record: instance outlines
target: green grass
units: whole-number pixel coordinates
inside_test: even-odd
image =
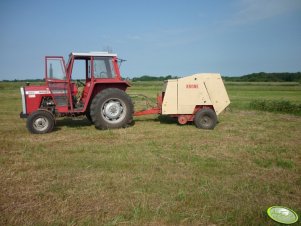
[[[282,100],[289,101],[294,104],[300,104],[301,96],[301,85],[293,85],[289,86],[285,83],[281,87],[280,83],[273,85],[273,83],[268,83],[264,86],[263,84],[258,85],[253,85],[245,84],[239,85],[239,83],[230,83],[225,85],[230,97],[231,102],[232,100],[231,108],[248,109],[249,103],[253,100],[278,100],[276,101]]]
[[[192,125],[180,126],[175,122],[164,117],[148,116],[135,118],[135,125],[126,129],[99,131],[84,118],[77,120],[59,118],[55,132],[43,135],[32,135],[25,129],[25,121],[19,118],[21,103],[18,84],[0,84],[0,176],[1,180],[0,193],[0,225],[276,225],[266,214],[267,208],[273,205],[283,205],[294,209],[300,216],[301,210],[301,117],[294,115],[255,111],[249,110],[249,104],[253,99],[286,100],[300,105],[301,89],[299,85],[253,85],[225,84],[231,100],[230,110],[220,115],[217,127],[212,131],[198,130]],[[162,82],[153,83],[137,82],[130,88],[129,93],[143,93],[155,101],[156,93],[161,91]]]
[[[293,114],[301,115],[301,104],[297,105],[298,104],[293,104],[289,101],[281,100],[252,100],[250,103],[250,108],[252,109],[264,111],[275,112],[279,112]]]

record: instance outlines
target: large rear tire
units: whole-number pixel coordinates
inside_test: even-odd
[[[115,88],[108,88],[97,94],[93,99],[90,108],[90,113],[92,120],[94,124],[97,129],[112,129],[126,127],[132,122],[134,109],[132,101],[130,97],[123,91],[119,89]]]
[[[214,129],[217,123],[217,118],[216,114],[213,109],[207,108],[202,108],[204,109],[200,109],[196,114],[194,120],[194,122],[197,128],[206,129]]]
[[[49,112],[45,110],[39,110],[37,111],[32,113],[27,119],[27,128],[31,133],[36,134],[43,134],[51,132],[53,130],[55,123],[55,119],[52,113]]]

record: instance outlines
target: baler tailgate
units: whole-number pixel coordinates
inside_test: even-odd
[[[207,92],[210,98],[213,105],[215,111],[218,116],[230,103],[230,101],[226,90],[221,77],[216,77],[213,79],[208,79],[204,81],[204,84],[207,90]]]

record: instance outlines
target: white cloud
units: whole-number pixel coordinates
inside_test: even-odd
[[[238,10],[228,22],[232,25],[238,25],[256,22],[275,17],[292,12],[296,11],[301,10],[301,0],[244,0],[238,2],[237,6]]]

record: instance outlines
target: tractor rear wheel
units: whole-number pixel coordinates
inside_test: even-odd
[[[206,129],[214,129],[214,126],[215,128],[217,122],[217,118],[216,114],[213,109],[207,108],[202,108],[204,109],[200,109],[196,114],[194,120],[194,122],[197,128]]]
[[[39,110],[37,111],[32,113],[27,119],[27,128],[31,133],[38,134],[42,134],[51,132],[53,130],[55,123],[55,119],[53,115],[53,114],[48,111],[44,110]]]
[[[125,127],[132,122],[134,109],[132,101],[130,97],[123,91],[119,89],[115,88],[108,88],[97,94],[93,99],[90,108],[90,112],[92,120],[94,124],[97,129],[109,129],[120,128]]]

